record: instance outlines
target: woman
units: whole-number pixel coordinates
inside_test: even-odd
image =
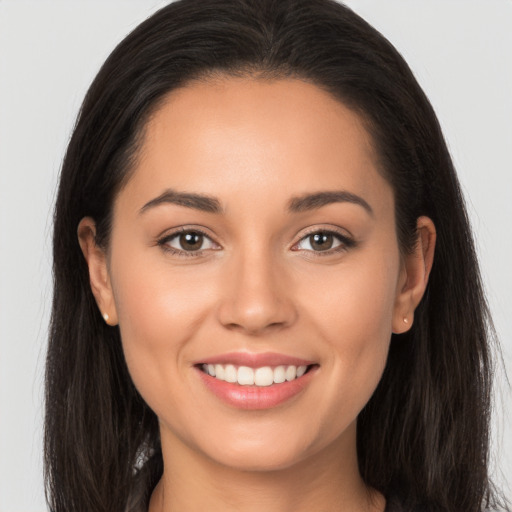
[[[65,157],[56,208],[54,243],[55,293],[47,368],[46,454],[48,495],[52,510],[293,510],[419,510],[474,511],[497,506],[487,474],[489,397],[491,374],[489,321],[461,193],[435,114],[406,64],[389,43],[349,9],[328,0],[299,1],[183,0],[161,10],[130,34],[110,56],[90,88]]]

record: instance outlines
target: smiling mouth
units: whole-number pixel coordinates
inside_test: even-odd
[[[243,386],[267,387],[276,384],[281,384],[299,379],[309,371],[316,365],[303,365],[299,366],[291,365],[282,365],[274,367],[268,366],[253,368],[246,366],[238,366],[231,364],[201,364],[197,367],[208,375],[218,380]]]

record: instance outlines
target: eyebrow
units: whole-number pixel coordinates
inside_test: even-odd
[[[363,207],[372,217],[374,214],[373,210],[369,204],[362,197],[347,191],[341,190],[339,191],[325,191],[301,196],[293,198],[289,201],[288,209],[290,212],[297,213],[318,209],[324,206],[334,203],[343,203],[343,202],[355,204]]]
[[[173,204],[206,212],[217,214],[222,213],[223,210],[218,199],[210,196],[200,194],[180,192],[170,189],[168,189],[159,196],[151,200],[142,207],[139,212],[141,214],[154,207],[164,204]]]
[[[364,208],[369,214],[373,216],[373,210],[369,204],[361,197],[350,192],[341,190],[342,191],[326,191],[309,194],[291,198],[288,204],[288,211],[295,213],[300,213],[317,209],[330,204],[345,202],[355,204]],[[223,213],[223,209],[218,199],[214,197],[201,194],[180,192],[170,189],[166,189],[162,194],[146,203],[138,212],[141,214],[150,209],[163,204],[173,204],[210,213],[217,214]]]

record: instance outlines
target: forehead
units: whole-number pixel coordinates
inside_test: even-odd
[[[347,189],[355,193],[371,196],[378,188],[387,184],[378,171],[370,137],[361,118],[329,93],[310,83],[293,79],[271,81],[248,78],[225,78],[194,82],[169,94],[148,121],[137,167],[127,186],[141,201],[150,199],[167,188],[217,195],[228,202],[235,192],[248,197],[264,194],[267,200],[284,198],[285,192],[295,195],[326,189]]]

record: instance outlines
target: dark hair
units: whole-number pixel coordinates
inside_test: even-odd
[[[89,285],[88,270],[77,241],[77,225],[85,215],[95,218],[98,244],[108,247],[113,200],[137,162],[137,151],[143,141],[145,123],[169,91],[212,76],[252,76],[268,80],[290,77],[308,81],[326,90],[361,116],[372,136],[381,171],[394,189],[398,237],[402,252],[410,250],[416,239],[416,219],[423,214],[434,220],[438,236],[434,263],[427,291],[415,314],[415,322],[409,333],[392,337],[387,365],[378,388],[358,418],[358,455],[361,474],[366,483],[388,496],[399,494],[404,503],[442,511],[473,512],[496,505],[488,474],[489,417],[492,369],[490,353],[493,331],[482,288],[471,232],[455,171],[433,109],[402,57],[382,35],[344,5],[328,0],[181,0],[166,6],[135,29],[110,55],[86,94],[63,164],[55,212],[54,245],[54,294],[46,372],[45,471],[48,501],[53,512],[126,511],[130,495],[134,506],[146,499],[163,471],[157,419],[135,389],[125,364],[118,328],[103,323]]]

